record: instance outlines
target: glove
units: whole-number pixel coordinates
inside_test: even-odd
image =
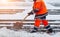
[[[32,0],[35,1],[37,0]]]
[[[29,13],[28,14],[28,15],[32,15],[34,13],[31,12]]]

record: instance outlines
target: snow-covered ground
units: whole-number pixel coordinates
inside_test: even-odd
[[[38,33],[30,33],[26,31],[23,30],[17,31],[10,30],[5,27],[3,28],[1,28],[0,31],[0,37],[60,37],[60,32],[57,33],[53,35],[50,35],[46,33],[42,34],[37,32]],[[27,9],[21,13],[11,14],[12,15],[8,14],[0,14],[0,19],[6,19],[4,20],[11,19],[9,20],[18,19],[22,19],[26,16],[29,11],[28,10],[30,9]],[[51,5],[50,3],[60,3],[60,0],[52,0],[54,1],[50,0],[44,0],[46,3],[47,8],[50,9],[60,9],[60,7],[56,7]],[[51,16],[53,15],[49,15],[48,14],[47,19],[55,20],[53,19],[59,20],[60,19],[60,15],[58,16],[59,15],[55,15]],[[32,19],[33,20],[34,19],[34,15],[29,16],[27,19]],[[27,0],[25,1],[29,2]],[[2,7],[5,8],[7,7]],[[30,6],[29,5],[29,7],[30,7]],[[9,6],[9,8],[10,8],[10,7]],[[15,7],[14,6],[14,8],[15,8]],[[20,8],[20,7],[19,6],[19,8]],[[24,6],[24,8],[25,8],[25,7]],[[28,8],[28,7],[27,6],[27,8]],[[57,18],[56,19],[56,17],[57,17]]]
[[[50,35],[46,33],[42,34],[37,32],[38,33],[30,33],[26,31],[20,30],[21,31],[16,31],[10,30],[4,27],[5,28],[1,28],[0,31],[0,37],[60,37],[59,34],[60,36],[60,32],[57,33],[53,35]]]

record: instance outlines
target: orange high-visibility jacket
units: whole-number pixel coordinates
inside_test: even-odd
[[[45,4],[44,1],[40,1],[38,2],[34,2],[33,7],[33,9],[39,9],[39,11],[34,14],[38,15],[47,13],[47,9]]]

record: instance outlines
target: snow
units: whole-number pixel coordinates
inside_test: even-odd
[[[60,36],[60,32],[57,33],[53,35],[50,35],[46,33],[43,34],[38,32],[36,33],[30,33],[26,31],[23,30],[17,31],[10,30],[5,27],[1,28],[0,29],[0,37],[60,37],[59,34]],[[13,15],[9,14],[0,14],[0,19],[5,19],[3,20],[10,19],[10,20],[17,19],[23,19],[27,14],[30,10],[29,11],[30,7],[29,5],[29,9],[27,6],[28,9],[27,9],[21,13],[11,14]],[[57,0],[52,0],[54,1],[50,0],[45,0],[46,4],[48,9],[60,9],[60,7],[55,7],[48,3],[60,3],[60,0],[59,1]],[[59,20],[60,19],[60,15],[58,16],[59,15],[55,15],[51,16],[53,15],[49,15],[48,14],[47,19],[55,20],[53,19]],[[34,15],[32,15],[27,18],[28,19],[34,19]],[[25,9],[27,7],[21,8],[20,6],[21,9]],[[17,8],[14,7],[12,8],[16,8],[14,9],[18,8],[20,7],[16,7]],[[27,0],[25,1],[29,2]],[[0,8],[2,8],[1,5]],[[5,8],[4,6],[3,8]],[[8,8],[10,8],[9,6]],[[57,18],[56,19],[56,17],[57,17]]]
[[[5,27],[4,27],[0,29],[0,37],[60,37],[59,34],[60,36],[60,32],[53,35],[48,35],[50,34],[45,33],[41,34],[43,33],[37,33],[39,32],[35,33],[30,33],[26,31],[20,30],[21,31],[16,31],[10,30]]]

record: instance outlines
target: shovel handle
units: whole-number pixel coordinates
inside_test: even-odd
[[[29,15],[26,15],[23,20],[25,20],[28,16]]]
[[[30,15],[26,15],[22,21],[20,22],[23,23],[23,21]]]

